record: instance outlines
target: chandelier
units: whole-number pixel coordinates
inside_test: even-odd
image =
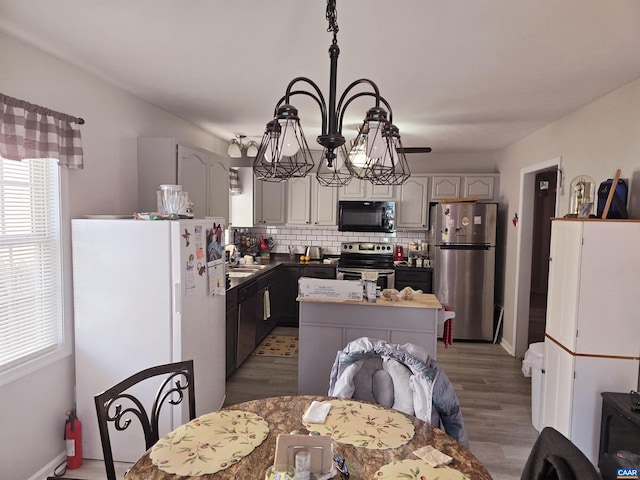
[[[280,182],[295,177],[303,177],[313,170],[315,165],[300,123],[298,111],[291,103],[291,98],[298,95],[310,96],[318,104],[321,114],[321,133],[316,140],[323,148],[316,172],[317,181],[322,185],[339,187],[347,184],[355,177],[379,185],[400,185],[409,178],[410,172],[398,129],[393,123],[392,110],[389,104],[380,94],[377,85],[371,80],[364,78],[352,82],[338,98],[336,90],[337,76],[337,62],[340,51],[337,41],[338,26],[337,21],[336,0],[327,0],[326,18],[329,24],[328,31],[333,33],[333,40],[329,48],[330,66],[328,104],[316,83],[305,77],[296,77],[288,85],[284,95],[276,104],[273,120],[268,122],[253,165],[255,177],[265,181]],[[354,141],[347,147],[345,138],[342,134],[342,125],[346,108],[355,100],[362,97],[371,97],[373,105],[369,109]]]

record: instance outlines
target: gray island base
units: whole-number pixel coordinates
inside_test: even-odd
[[[298,297],[299,307],[299,348],[298,393],[302,395],[326,395],[329,388],[330,372],[337,353],[343,349],[347,343],[361,337],[374,338],[397,344],[411,343],[421,346],[435,359],[436,353],[438,311],[443,308],[433,294],[417,294],[411,300],[391,301],[380,298],[375,304],[364,301],[341,301],[313,299]]]

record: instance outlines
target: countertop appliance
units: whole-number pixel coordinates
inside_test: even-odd
[[[307,246],[305,250],[305,255],[311,260],[322,260],[323,257],[322,248],[318,246]]]
[[[395,202],[391,201],[339,201],[338,223],[340,231],[367,232],[380,232],[387,233],[395,231]]]
[[[455,312],[454,335],[456,339],[473,340],[493,340],[494,285],[495,277],[495,254],[497,203],[454,203],[432,205],[430,215],[431,223],[430,238],[432,258],[434,293],[442,305],[447,305]]]
[[[352,280],[361,280],[363,271],[374,271],[378,273],[378,284],[382,289],[394,287],[395,281],[394,256],[394,247],[391,243],[377,242],[346,242],[341,244],[341,254],[338,262],[337,273],[337,279]]]
[[[197,416],[221,408],[225,394],[225,291],[224,252],[220,239],[224,231],[222,219],[209,218],[205,220],[155,221],[79,219],[72,221],[73,269],[75,328],[76,398],[78,416],[83,422],[83,453],[86,458],[103,459],[93,397],[134,373],[151,366],[189,359],[194,359]],[[145,452],[145,446],[141,430],[137,425],[118,434],[118,441],[114,446],[114,461],[134,462]],[[188,420],[187,406],[181,409],[163,409],[160,437]],[[150,405],[156,391],[156,385],[140,391],[139,395]]]

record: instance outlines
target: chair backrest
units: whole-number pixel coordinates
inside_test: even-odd
[[[423,348],[409,343],[402,345],[388,343],[382,340],[362,337],[347,344],[343,350],[338,352],[331,371],[328,395],[345,398],[354,398],[381,404],[414,416],[435,426],[442,424],[445,431],[465,447],[469,446],[468,440],[457,395],[443,369]]]
[[[140,371],[94,397],[104,458],[106,472],[108,480],[116,480],[108,423],[114,423],[117,432],[128,428],[133,417],[137,418],[143,429],[146,447],[148,449],[159,440],[158,427],[160,412],[165,403],[176,405],[182,403],[186,390],[188,399],[189,419],[195,419],[195,392],[193,359],[186,361],[156,366]],[[146,380],[162,376],[166,377],[161,382],[154,399],[153,405],[145,407],[139,399],[127,391],[135,385]]]
[[[521,476],[521,480],[542,480],[546,479],[569,480],[602,480],[594,466],[580,450],[566,437],[552,427],[545,427],[538,437],[533,447]]]

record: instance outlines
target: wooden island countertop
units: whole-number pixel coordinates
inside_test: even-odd
[[[380,296],[376,302],[368,302],[366,299],[362,301],[326,299],[299,297],[298,296],[297,301],[301,302],[324,303],[367,306],[372,307],[400,307],[419,308],[442,309],[442,306],[434,294],[415,294],[410,300],[400,300],[392,301]]]

